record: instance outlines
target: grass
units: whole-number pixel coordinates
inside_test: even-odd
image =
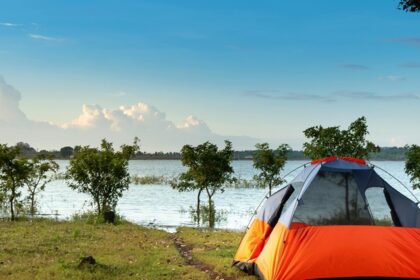
[[[247,275],[236,268],[231,266],[233,257],[243,236],[242,232],[219,231],[215,230],[199,229],[195,229],[186,227],[178,228],[177,234],[184,242],[188,246],[192,249],[192,254],[193,258],[199,260],[199,261],[212,267],[215,272],[220,273],[232,278],[239,279],[256,279],[255,277]]]
[[[62,222],[42,220],[12,222],[0,221],[0,279],[134,279],[210,279],[207,273],[187,264],[176,249],[173,240],[175,235],[158,230],[146,228],[128,223],[123,223],[117,226],[105,224],[88,224],[82,221]],[[192,248],[193,256],[215,270],[238,279],[248,279],[246,275],[230,267],[233,255],[243,233],[220,231],[207,231],[185,228],[181,228],[177,234]],[[81,258],[93,255],[97,263],[92,265],[79,266]]]

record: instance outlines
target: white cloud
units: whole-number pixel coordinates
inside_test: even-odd
[[[6,83],[4,79],[0,75],[0,120],[6,121],[10,121],[19,122],[26,121],[26,117],[19,107],[19,104],[21,97],[20,93],[14,88],[10,85]]]
[[[38,122],[27,119],[25,115],[20,109],[19,104],[21,96],[19,92],[0,78],[0,143],[6,143],[13,144],[20,141],[27,142],[39,149],[57,149],[63,146],[86,145],[97,146],[104,137],[118,145],[132,142],[134,137],[138,136],[141,140],[141,147],[143,151],[178,151],[183,145],[188,144],[196,145],[205,141],[211,141],[222,146],[225,139],[231,140],[237,149],[249,149],[259,140],[243,136],[224,136],[212,132],[205,122],[189,115],[179,126],[167,119],[165,113],[153,106],[140,102],[135,104],[122,106],[115,109],[105,108],[98,105],[83,105],[80,114],[72,120],[61,125],[57,125],[50,122]]]
[[[177,125],[177,127],[182,129],[186,129],[198,126],[203,124],[205,123],[201,121],[194,117],[195,116],[190,115],[179,125]]]
[[[21,25],[19,24],[8,22],[0,22],[0,26],[7,27],[17,27]]]
[[[45,41],[54,42],[63,42],[67,40],[68,39],[55,37],[41,35],[39,34],[29,34],[29,38],[30,36],[32,39]]]
[[[99,122],[104,121],[106,120],[105,113],[104,115],[103,109],[96,105],[83,105],[82,109],[82,113],[80,114],[78,118],[75,119],[70,122],[64,124],[60,127],[67,129],[68,128],[76,127],[75,128],[85,129],[94,128]]]
[[[391,137],[390,141],[389,139],[389,143],[391,146],[395,146],[399,147],[403,146],[407,144],[407,142],[404,138],[400,137]]]

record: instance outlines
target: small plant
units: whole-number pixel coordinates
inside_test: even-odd
[[[150,175],[146,176],[132,176],[130,180],[131,183],[137,185],[160,185],[167,184],[171,181],[162,176]]]
[[[71,221],[78,222],[80,222],[92,225],[105,224],[107,223],[103,215],[93,211],[86,211],[86,212],[74,214],[71,218]],[[118,225],[122,224],[127,223],[127,222],[123,216],[117,214],[115,217],[114,225]]]
[[[200,212],[200,217],[197,216],[197,212],[195,208],[190,206],[189,212],[191,218],[194,223],[196,223],[199,221],[203,221],[202,226],[213,228],[215,225],[219,225],[227,221],[227,211],[214,209],[214,204],[212,204],[213,209],[210,209],[208,205],[202,205],[201,204],[199,214]],[[213,221],[213,226],[210,226],[210,221]]]

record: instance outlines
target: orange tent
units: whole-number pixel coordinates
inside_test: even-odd
[[[269,197],[257,213],[249,227],[239,247],[234,259],[234,265],[246,272],[257,275],[262,279],[270,280],[285,279],[309,279],[365,277],[420,278],[420,214],[419,203],[413,194],[413,200],[400,193],[376,173],[375,167],[359,159],[331,157],[312,162],[291,182]]]

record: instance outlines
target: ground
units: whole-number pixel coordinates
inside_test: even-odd
[[[120,225],[91,225],[81,221],[71,222],[59,222],[48,220],[39,220],[35,221],[0,222],[0,279],[157,279],[255,279],[231,267],[232,258],[242,236],[241,232],[215,231],[181,228],[174,234],[154,229],[150,229],[128,223],[124,223]],[[92,256],[97,264],[81,264],[82,258]]]

